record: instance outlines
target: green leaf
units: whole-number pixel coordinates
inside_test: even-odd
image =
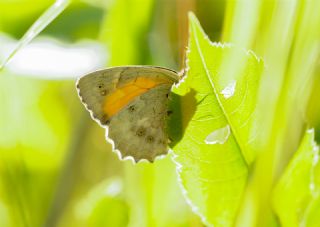
[[[306,131],[306,132],[298,150],[293,157],[291,161],[286,168],[275,188],[273,196],[273,203],[274,209],[280,220],[283,227],[290,226],[318,226],[320,221],[319,213],[320,207],[320,174],[319,153],[319,149],[314,140],[314,130],[312,129]]]
[[[41,15],[28,30],[23,36],[20,40],[17,45],[10,54],[4,61],[0,66],[0,70],[10,61],[15,54],[29,43],[44,29],[69,5],[70,1],[71,0],[56,0],[54,4]]]
[[[211,43],[203,31],[195,16],[191,14],[189,18],[190,24],[190,34],[187,58],[187,74],[180,84],[172,90],[175,94],[173,98],[179,97],[181,111],[176,111],[169,124],[170,136],[175,143],[173,148],[179,176],[183,190],[194,211],[201,216],[204,223],[209,226],[232,226],[238,210],[244,188],[246,184],[248,172],[248,164],[254,159],[253,140],[251,130],[254,118],[254,111],[259,80],[264,65],[253,53],[238,49],[230,45]],[[179,119],[175,123],[172,119]]]

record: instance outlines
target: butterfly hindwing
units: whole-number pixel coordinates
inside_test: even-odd
[[[115,149],[119,150],[122,158],[127,157],[133,157],[136,162],[142,159],[146,159],[152,163],[156,156],[167,154],[167,146],[168,140],[166,132],[166,123],[168,103],[167,95],[170,91],[171,86],[167,85],[161,85],[136,98],[132,103],[131,102],[129,107],[122,110],[115,116],[111,119],[109,127],[108,137],[113,140]]]

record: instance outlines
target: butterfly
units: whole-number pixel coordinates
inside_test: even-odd
[[[175,71],[165,68],[153,66],[123,66],[104,69],[90,73],[78,79],[76,84],[79,97],[86,108],[91,113],[91,117],[106,129],[106,135],[107,139],[113,146],[113,150],[118,152],[120,159],[133,159],[136,163],[143,159],[153,162],[156,157],[167,154],[169,140],[166,131],[166,127],[167,118],[170,113],[168,109],[169,95],[173,84],[179,81],[179,76]]]

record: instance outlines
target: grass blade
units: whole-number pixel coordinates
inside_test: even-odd
[[[4,61],[0,66],[0,70],[2,70],[6,65],[14,56],[15,54],[29,43],[44,29],[69,5],[70,1],[71,0],[56,0],[56,2],[37,19],[34,23],[28,30],[20,40],[17,45]]]
[[[317,226],[320,220],[318,213],[320,206],[320,183],[319,178],[320,174],[319,155],[319,148],[314,141],[314,129],[309,129],[306,133],[297,152],[287,167],[275,188],[274,192],[273,201],[274,209],[278,216],[283,227],[290,226]]]

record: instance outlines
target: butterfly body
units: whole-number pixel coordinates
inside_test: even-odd
[[[101,125],[106,128],[107,139],[111,139],[115,150],[119,151],[121,159],[128,158],[133,158],[135,162],[145,159],[152,163],[157,156],[166,154],[168,150],[167,146],[168,140],[166,129],[166,123],[168,112],[168,97],[172,86],[179,78],[176,72],[165,68],[149,66],[130,66],[126,67],[116,67],[98,71],[91,73],[80,78],[77,83],[77,87],[80,98],[90,112],[92,117]]]

